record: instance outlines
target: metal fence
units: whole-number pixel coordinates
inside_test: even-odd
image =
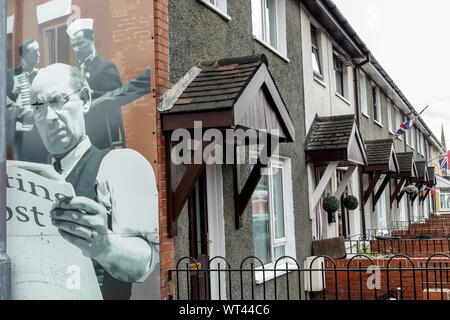
[[[169,279],[175,281],[175,294],[171,299],[184,300],[344,300],[450,300],[450,256],[445,253],[436,253],[428,257],[419,258],[398,254],[380,259],[361,254],[355,255],[346,259],[334,259],[325,256],[312,257],[303,265],[291,257],[282,257],[273,264],[264,266],[260,259],[253,257],[247,257],[235,269],[223,256],[210,259],[208,265],[201,267],[194,258],[186,257],[179,260],[175,269],[169,271]]]

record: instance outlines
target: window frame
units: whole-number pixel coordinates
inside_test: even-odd
[[[370,119],[370,116],[368,111],[367,92],[367,77],[364,71],[360,70],[359,78],[360,92],[360,97],[361,97],[360,101],[361,105],[361,111],[362,115],[363,115]]]
[[[66,26],[66,22],[62,22],[60,23],[56,23],[42,28],[42,34],[44,46],[41,50],[43,51],[46,65],[55,64],[53,63],[58,63],[59,52],[58,51],[58,43],[59,39],[58,34],[58,29]],[[55,62],[50,62],[50,58],[49,54],[48,45],[49,45],[47,35],[46,37],[47,31],[51,31],[49,30],[54,30],[55,42],[55,46],[54,50],[55,58]],[[69,54],[68,59],[70,63],[71,58],[71,54],[69,49]],[[68,44],[71,49],[70,39]]]
[[[225,20],[229,22],[230,20],[231,22],[231,17],[228,15],[227,10],[228,7],[227,2],[228,0],[196,0],[198,1],[216,13],[220,16]],[[215,2],[211,4],[211,1]],[[218,3],[222,1],[222,4]]]
[[[335,85],[335,92],[345,98],[345,87],[344,82],[345,76],[344,78],[345,69],[345,65],[343,61],[341,60],[337,54],[333,53],[333,69]],[[342,92],[338,92],[338,85],[337,81],[338,77],[337,76],[339,72],[339,76],[341,83],[341,88]],[[337,70],[336,61],[340,64],[340,70]]]
[[[393,102],[388,97],[387,99],[387,113],[388,129],[389,133],[393,135],[394,134],[393,129],[394,131],[393,126],[392,118]]]
[[[314,76],[319,78],[319,79],[323,80],[324,76],[323,75],[323,70],[321,58],[320,36],[318,29],[312,24],[310,24],[311,34],[311,38],[312,58],[316,61],[319,71],[314,70],[314,63],[313,66],[313,72]]]
[[[398,130],[403,122],[403,115],[400,109],[397,106],[396,112],[396,116],[397,128],[396,130]],[[399,140],[403,141],[403,135],[399,135],[398,138]],[[407,137],[405,136],[406,141],[408,141]],[[399,122],[397,121],[400,120]],[[406,132],[405,135],[407,134]]]
[[[270,32],[267,32],[267,24],[268,22],[270,27],[270,19],[266,15],[267,1],[269,0],[252,0],[252,30],[253,38],[267,48],[284,60],[289,63],[290,61],[287,57],[287,39],[286,16],[286,0],[274,0],[276,34],[276,45],[271,44],[270,37]],[[253,11],[254,8],[258,9],[258,12]],[[257,34],[259,30],[262,34]],[[258,18],[258,22],[254,20]]]
[[[262,266],[255,267],[255,279],[258,284],[274,279],[274,271],[262,271],[269,269],[274,269],[277,260],[275,257],[275,248],[283,245],[285,249],[284,256],[289,256],[296,259],[293,205],[292,170],[291,159],[287,157],[277,156],[271,158],[268,165],[268,176],[269,199],[268,203],[269,207],[270,245],[271,259]],[[282,192],[283,210],[284,237],[276,239],[275,234],[274,196],[273,171],[274,168],[280,168],[282,171],[282,182],[283,188]],[[286,274],[286,270],[281,270],[286,268],[286,263],[288,263],[288,269],[293,268],[297,268],[294,262],[290,259],[281,259],[277,265],[280,270],[276,272],[276,277]],[[250,151],[250,157],[256,161],[257,156],[256,152]]]
[[[373,119],[375,123],[382,127],[383,127],[382,121],[381,106],[381,100],[380,89],[376,83],[372,81],[371,86],[372,105],[373,115]],[[376,102],[374,101],[374,97],[376,98]],[[374,93],[374,88],[375,90],[375,96]]]

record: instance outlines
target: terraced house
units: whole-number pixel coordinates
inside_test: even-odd
[[[442,147],[421,118],[406,135],[394,140],[394,134],[402,122],[418,114],[331,1],[256,0],[240,2],[191,0],[182,2],[169,1],[169,63],[171,88],[163,96],[159,109],[165,142],[168,214],[167,219],[169,238],[173,239],[175,282],[170,289],[171,297],[182,299],[278,297],[286,298],[290,289],[284,284],[280,290],[274,289],[282,276],[290,279],[291,287],[301,288],[290,295],[297,298],[312,289],[301,283],[295,273],[286,271],[297,268],[319,251],[313,250],[312,241],[342,237],[351,240],[377,232],[384,234],[396,222],[428,217],[433,210],[429,194],[423,191],[416,199],[405,196],[401,189],[408,184],[430,187],[434,183],[430,152],[441,153]],[[245,158],[246,164],[233,162],[209,163],[205,158],[201,164],[187,163],[175,166],[169,158],[179,151],[180,135],[174,138],[174,132],[181,128],[189,132],[191,155],[203,154],[216,134],[238,129],[268,132],[280,142],[279,151],[266,167],[258,161],[258,151],[246,140],[225,138],[225,145],[234,151],[234,160]],[[323,210],[323,200],[330,195],[343,200],[349,194],[359,199],[360,204],[356,210],[349,211],[342,205],[333,218]],[[180,270],[191,270],[185,280],[180,279]],[[253,270],[240,279],[237,270]],[[267,271],[281,266],[285,269],[279,272]],[[206,133],[213,128],[215,134]]]

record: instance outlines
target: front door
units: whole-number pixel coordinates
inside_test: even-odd
[[[191,300],[204,300],[208,299],[209,277],[207,272],[209,259],[208,219],[207,207],[206,180],[206,171],[204,171],[199,178],[189,199],[189,240],[190,256],[197,261],[197,267],[192,261],[190,266],[191,272],[190,270],[191,292]]]

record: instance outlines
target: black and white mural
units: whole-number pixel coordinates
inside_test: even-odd
[[[96,50],[96,29],[103,26],[92,18],[82,16],[83,9],[78,7],[77,16],[65,20],[56,36],[70,46],[62,46],[56,51],[69,50],[72,62],[55,58],[52,64],[41,61],[42,46],[48,51],[48,36],[43,44],[31,36],[20,42],[14,53],[20,57],[18,65],[8,70],[7,141],[10,159],[7,163],[7,211],[8,253],[12,260],[13,299],[160,299],[159,268],[159,242],[158,193],[154,169],[146,158],[134,149],[128,149],[121,108],[150,92],[150,67],[142,66],[142,73],[123,83],[118,66]],[[72,14],[75,5],[71,1],[55,0],[51,1],[30,1],[28,5],[36,7],[37,19],[44,14],[51,15],[51,11],[43,13],[43,5],[52,11],[51,3],[64,7]],[[53,59],[47,52],[46,61]]]

